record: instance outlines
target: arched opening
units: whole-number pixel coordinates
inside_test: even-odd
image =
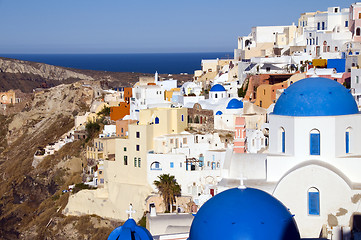
[[[318,189],[314,187],[311,187],[308,191],[308,214],[311,215],[320,215],[320,194]]]
[[[282,126],[279,130],[279,140],[280,138],[279,145],[279,152],[284,153],[285,153],[285,130]]]
[[[194,123],[197,123],[198,125],[199,121],[199,117],[197,116],[195,116]]]
[[[310,155],[320,155],[320,131],[317,129],[312,129],[310,133]]]
[[[193,122],[191,117],[188,115],[188,123],[192,123]]]

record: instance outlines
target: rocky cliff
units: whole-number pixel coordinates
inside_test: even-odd
[[[12,59],[0,58],[0,72],[4,73],[23,74],[32,74],[37,75],[42,78],[51,80],[62,81],[69,79],[89,80],[93,80],[93,78],[89,76],[69,70],[61,67],[40,63],[31,62]]]
[[[66,144],[62,149],[55,154],[46,157],[36,168],[32,168],[33,155],[37,149],[57,140],[74,126],[74,116],[78,113],[83,113],[88,110],[94,94],[89,86],[85,87],[80,81],[72,84],[62,84],[34,94],[20,111],[7,115],[0,115],[0,166],[0,239],[104,239],[118,223],[95,216],[67,217],[61,214],[68,201],[69,193],[62,193],[62,190],[67,189],[69,184],[81,183],[82,157],[86,147],[85,139]],[[89,81],[90,84],[96,84],[96,81]]]

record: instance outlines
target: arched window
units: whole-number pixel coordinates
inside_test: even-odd
[[[284,128],[281,127],[279,131],[279,140],[280,138],[279,145],[279,150],[281,153],[285,153],[285,132]]]
[[[350,127],[346,129],[345,136],[345,147],[346,153],[350,153],[350,139],[351,131],[351,127]]]
[[[356,30],[356,36],[360,36],[361,34],[361,30],[359,26]]]
[[[319,130],[315,129],[313,129],[310,133],[310,155],[320,155],[320,134]]]
[[[162,170],[160,167],[160,163],[158,162],[153,162],[150,166],[150,170]]]
[[[159,118],[157,116],[155,119],[155,124],[159,124]]]
[[[313,187],[308,190],[308,214],[311,215],[320,215],[320,194],[318,189]]]

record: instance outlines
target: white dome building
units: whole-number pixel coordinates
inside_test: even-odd
[[[220,84],[215,84],[210,90],[209,95],[209,99],[213,100],[214,101],[219,101],[220,99],[227,98],[227,93],[225,88]]]
[[[357,146],[361,144],[361,115],[350,92],[340,84],[332,80],[323,78],[307,78],[294,83],[282,93],[269,117],[269,148],[267,154],[241,154],[233,153],[230,162],[224,165],[230,167],[223,181],[224,186],[230,186],[231,179],[247,178],[245,186],[258,188],[267,191],[278,199],[294,213],[302,238],[318,237],[323,229],[342,232],[347,235],[353,224],[356,220],[357,212],[361,212],[360,204],[361,194],[361,149]]]

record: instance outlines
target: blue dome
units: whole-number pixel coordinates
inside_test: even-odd
[[[348,89],[347,89],[339,83],[330,79],[316,77],[318,78],[307,78],[296,82],[287,88],[281,95],[275,105],[273,114],[289,116],[324,116],[345,115],[358,113],[358,107],[353,97]]]
[[[243,102],[239,100],[235,99],[231,99],[233,100],[230,100],[226,108],[227,109],[238,109],[243,108]]]
[[[115,239],[122,240],[134,240],[132,239],[139,240],[153,240],[152,236],[147,229],[144,228],[136,225],[136,222],[132,219],[128,219],[123,225],[123,226],[118,227],[112,231],[110,235],[108,236],[108,240],[117,240]],[[134,235],[134,238],[131,236]]]
[[[222,111],[218,111],[217,110],[216,115],[222,115],[224,113]]]
[[[221,84],[217,84],[213,86],[210,90],[212,92],[226,91],[226,90]]]
[[[249,239],[286,240],[290,239],[295,240],[299,240],[300,237],[297,226],[292,216],[283,204],[269,194],[257,189],[250,188],[242,189],[234,188],[225,191],[215,196],[206,202],[199,210],[192,223],[190,231],[189,240]]]

